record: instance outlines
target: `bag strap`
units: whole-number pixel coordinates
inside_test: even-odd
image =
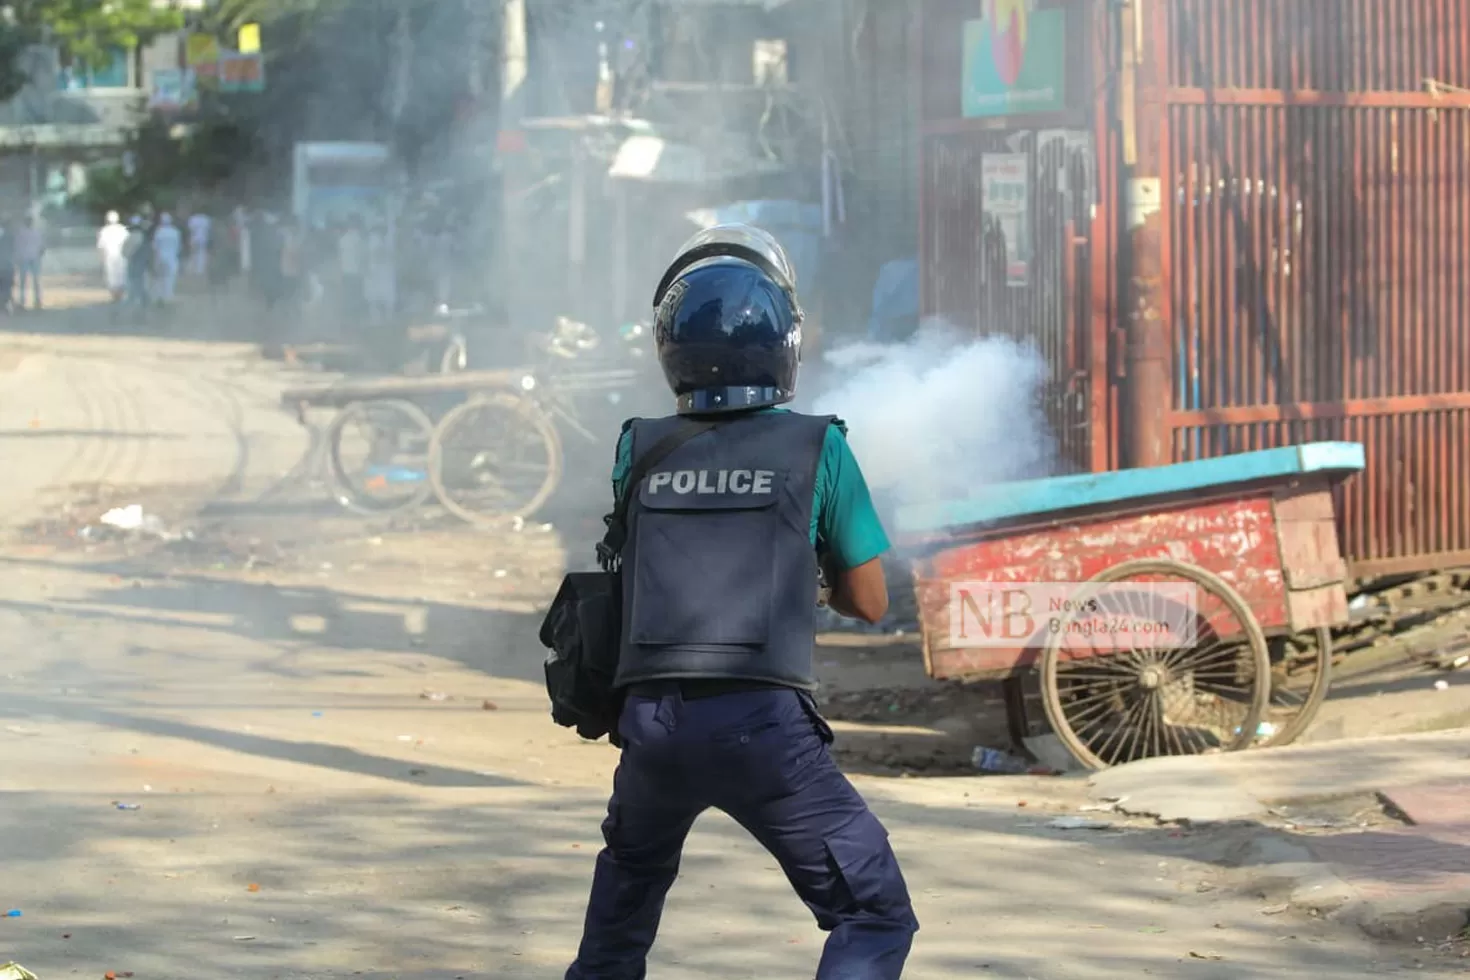
[[[639,457],[632,467],[615,502],[614,511],[603,518],[608,530],[603,539],[597,546],[597,558],[604,571],[612,571],[618,564],[627,536],[627,513],[633,494],[651,469],[675,450],[695,437],[716,427],[716,422],[686,420],[684,425],[664,435]]]

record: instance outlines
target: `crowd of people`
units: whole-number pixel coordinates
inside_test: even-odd
[[[244,291],[270,314],[319,312],[318,320],[372,326],[388,324],[400,308],[400,294],[416,306],[447,302],[436,238],[411,230],[396,241],[386,220],[355,214],[333,221],[310,224],[269,210],[238,207],[220,217],[198,208],[181,223],[168,211],[156,213],[145,207],[124,222],[118,212],[110,212],[98,233],[97,244],[108,289],[117,303],[141,309],[167,307],[175,301],[181,275],[191,290],[217,296]]]

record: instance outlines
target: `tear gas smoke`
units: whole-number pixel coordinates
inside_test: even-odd
[[[814,405],[816,413],[838,415],[849,424],[849,440],[880,508],[968,497],[985,485],[1051,475],[1055,464],[1056,444],[1040,405],[1040,393],[1048,374],[1045,362],[1034,349],[998,335],[979,339],[938,321],[929,321],[908,341],[899,345],[854,344],[833,350],[824,357],[829,383]]]

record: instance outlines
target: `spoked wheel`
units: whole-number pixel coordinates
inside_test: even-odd
[[[1147,757],[1240,750],[1252,744],[1268,702],[1270,669],[1266,641],[1253,615],[1237,592],[1217,576],[1202,569],[1167,559],[1123,562],[1094,578],[1056,621],[1042,656],[1042,691],[1046,715],[1057,735],[1081,763],[1095,770]]]
[[[1331,629],[1319,628],[1312,633],[1271,641],[1271,690],[1265,721],[1270,727],[1256,743],[1261,746],[1283,746],[1291,743],[1300,737],[1312,723],[1324,700],[1329,687],[1333,653]]]
[[[385,400],[353,403],[345,408],[333,421],[327,433],[330,463],[339,502],[350,510],[366,514],[382,514],[422,505],[432,491],[428,478],[428,452],[434,424],[420,408],[407,401]]]
[[[466,339],[461,335],[456,335],[450,338],[440,358],[440,373],[447,374],[463,372],[468,369],[468,352]]]
[[[562,445],[552,420],[533,401],[506,391],[468,401],[446,414],[434,431],[429,453],[429,476],[434,492],[449,512],[472,524],[491,524],[511,518],[529,516],[543,506],[555,490],[562,475]]]

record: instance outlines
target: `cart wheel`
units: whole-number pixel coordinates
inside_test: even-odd
[[[1258,624],[1239,594],[1215,574],[1170,559],[1147,559],[1122,563],[1093,578],[1089,586],[1138,581],[1142,588],[1135,592],[1114,588],[1080,595],[1096,601],[1082,609],[1077,602],[1059,618],[1043,652],[1041,665],[1044,708],[1055,733],[1082,764],[1094,770],[1146,757],[1240,750],[1252,744],[1268,703],[1270,667],[1266,642]],[[1139,627],[1124,633],[1111,632],[1117,622],[1190,624],[1189,614],[1178,602],[1147,588],[1158,584],[1191,585],[1196,589],[1193,646],[1181,646],[1162,635],[1152,642]]]
[[[1259,746],[1283,746],[1292,743],[1304,733],[1314,720],[1329,689],[1333,652],[1333,643],[1330,629],[1324,627],[1314,631],[1311,635],[1285,638],[1278,650],[1273,650],[1270,701],[1265,718],[1275,731],[1258,741]]]
[[[441,356],[440,363],[440,373],[447,374],[463,372],[468,369],[468,352],[466,339],[460,335],[454,335],[448,342]]]
[[[382,514],[421,505],[432,492],[427,473],[428,449],[434,424],[418,406],[406,401],[384,400],[352,403],[336,416],[327,432],[328,455],[339,502],[349,509],[362,514]]]
[[[502,392],[473,399],[449,411],[435,428],[429,448],[429,479],[436,496],[451,513],[470,523],[485,525],[516,517],[527,517],[542,507],[556,489],[562,474],[562,445],[552,420],[533,402],[512,392]]]

